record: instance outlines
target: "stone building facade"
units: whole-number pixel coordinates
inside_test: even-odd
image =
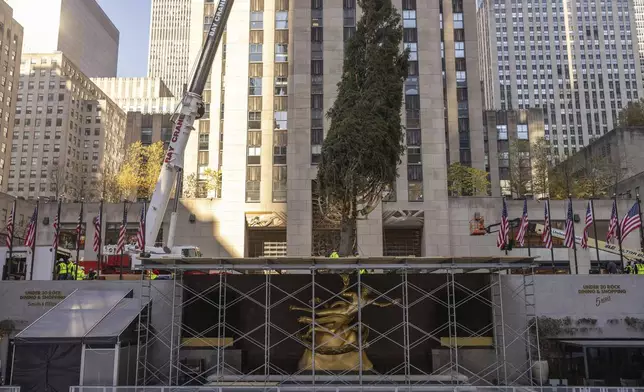
[[[82,197],[88,199],[99,199],[102,192],[102,180],[106,174],[117,172],[123,160],[126,120],[126,114],[105,94],[62,52],[40,54],[24,54],[20,70],[21,77],[18,90],[9,176],[8,193],[29,199],[62,197],[67,200],[76,200]]]
[[[198,153],[185,156],[185,172],[201,174],[207,168],[222,170],[221,202],[226,206],[219,214],[235,249],[245,249],[247,242],[255,250],[248,255],[263,254],[265,245],[279,243],[288,255],[324,254],[337,240],[337,228],[326,224],[319,216],[312,192],[324,136],[330,125],[325,115],[334,102],[342,70],[344,45],[354,32],[362,13],[354,0],[340,2],[268,0],[236,0],[221,47],[215,59],[210,81],[204,92],[206,115],[196,126],[187,148]],[[365,254],[382,247],[384,235],[395,251],[435,255],[448,253],[448,223],[447,167],[450,162],[460,162],[484,170],[485,160],[477,38],[475,2],[461,0],[422,1],[397,0],[393,2],[401,13],[405,30],[403,47],[409,48],[411,64],[404,91],[405,105],[401,112],[406,130],[407,149],[399,169],[400,176],[390,197],[365,221],[360,221],[358,248]],[[216,11],[214,2],[193,1],[191,13],[190,58],[195,60],[203,42],[204,32]],[[424,215],[426,219],[400,228],[391,219],[399,210]],[[257,220],[270,222],[254,226],[246,234],[246,225]],[[408,237],[414,238],[413,252],[404,244]],[[444,239],[433,243],[429,238]]]
[[[23,52],[28,53],[49,53],[61,51],[86,75],[90,77],[116,77],[117,68],[120,33],[99,5],[96,0],[7,0],[9,5],[13,7],[16,20],[24,26],[25,34]]]
[[[10,152],[10,147],[13,139],[14,117],[18,87],[18,83],[20,76],[19,72],[22,50],[23,28],[13,17],[13,9],[5,1],[0,0],[0,39],[2,50],[0,54],[0,64],[4,64],[0,70],[0,128],[1,132],[0,137],[0,192],[6,192],[8,183]]]

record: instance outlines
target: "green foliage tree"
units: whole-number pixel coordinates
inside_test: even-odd
[[[165,154],[162,141],[149,145],[144,145],[140,142],[134,142],[128,149],[126,153],[125,160],[119,172],[116,176],[116,183],[121,195],[126,198],[137,198],[150,199],[159,176]]]
[[[408,52],[400,50],[403,33],[400,15],[393,6],[391,0],[358,0],[358,5],[363,12],[353,37],[349,40],[345,54],[342,78],[338,85],[338,95],[334,104],[327,114],[331,123],[328,135],[323,144],[317,179],[319,206],[324,217],[340,224],[340,244],[337,250],[341,256],[352,255],[356,232],[356,223],[359,216],[368,214],[379,203],[383,190],[397,179],[397,168],[404,150],[403,139],[403,129],[400,113],[403,101],[402,91],[408,68]]]
[[[220,197],[221,189],[221,172],[214,169],[206,168],[200,179],[194,172],[186,177],[183,184],[182,195],[185,198],[205,198],[211,195],[216,198]]]
[[[623,109],[619,114],[618,123],[620,127],[644,126],[644,97],[638,101],[628,103],[627,107]]]
[[[463,165],[459,163],[452,163],[448,170],[448,175],[449,191],[452,196],[468,196],[486,194],[490,183],[487,172],[483,170],[478,169]]]

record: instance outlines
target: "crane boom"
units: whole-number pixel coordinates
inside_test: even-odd
[[[216,11],[187,91],[182,101],[175,123],[169,146],[164,158],[164,162],[149,205],[146,218],[146,246],[153,246],[160,230],[170,197],[178,176],[183,169],[185,149],[195,121],[204,114],[204,105],[201,97],[211,71],[215,56],[223,35],[225,27],[233,5],[234,0],[219,0]]]

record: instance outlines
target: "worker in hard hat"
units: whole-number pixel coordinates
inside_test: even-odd
[[[76,269],[76,265],[74,262],[73,258],[70,258],[67,263],[67,280],[75,280],[76,278],[76,273],[75,275]]]
[[[78,272],[76,275],[76,280],[85,280],[85,267],[81,266],[79,267],[78,268]]]
[[[85,270],[83,266],[80,266],[78,269],[76,276],[76,280],[84,280],[86,277]]]
[[[147,279],[150,280],[155,280],[157,279],[159,275],[153,270],[147,270]]]
[[[64,260],[63,258],[60,258],[57,263],[56,266],[56,270],[57,280],[67,280],[68,276],[67,268],[67,264]]]

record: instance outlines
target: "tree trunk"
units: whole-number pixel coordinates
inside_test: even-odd
[[[340,225],[340,244],[338,250],[339,255],[342,257],[353,256],[354,247],[356,231],[356,221],[354,217],[350,215],[342,218]]]

